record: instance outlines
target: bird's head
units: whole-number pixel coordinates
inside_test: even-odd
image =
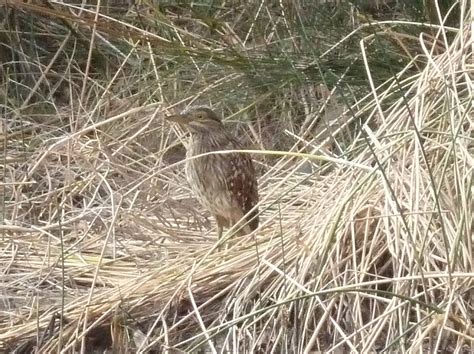
[[[166,118],[168,121],[175,122],[187,129],[192,133],[208,133],[213,131],[222,129],[223,125],[220,118],[214,111],[207,107],[203,106],[189,108],[181,113],[176,115],[167,116]]]

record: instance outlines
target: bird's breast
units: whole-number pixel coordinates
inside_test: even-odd
[[[186,176],[193,192],[203,205],[206,208],[215,214],[219,214],[223,210],[232,208],[231,204],[232,200],[229,195],[229,191],[226,179],[226,172],[221,170],[225,165],[225,154],[212,154],[210,149],[206,149],[197,142],[188,146],[186,166]],[[198,155],[205,154],[201,156]]]

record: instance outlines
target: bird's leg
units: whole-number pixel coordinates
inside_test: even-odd
[[[215,217],[217,225],[217,235],[218,241],[219,243],[221,239],[223,234],[223,229],[225,225],[225,219],[218,215],[215,215]],[[219,248],[220,250],[220,245]]]
[[[220,240],[223,234],[223,225],[219,222],[217,222],[217,237],[220,242]]]

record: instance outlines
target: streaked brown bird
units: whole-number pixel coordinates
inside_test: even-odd
[[[190,108],[180,114],[166,117],[169,121],[175,122],[190,132],[191,138],[187,150],[186,173],[187,179],[194,193],[205,208],[209,210],[216,220],[217,226],[218,238],[221,238],[224,227],[232,227],[240,221],[237,232],[241,235],[247,234],[254,230],[258,227],[259,220],[258,211],[255,207],[259,200],[257,180],[252,160],[248,154],[235,152],[218,154],[213,152],[228,150],[242,150],[243,146],[227,131],[218,115],[208,107],[200,106]]]

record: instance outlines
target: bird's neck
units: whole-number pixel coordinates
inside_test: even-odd
[[[199,133],[195,133],[191,134],[190,147],[194,153],[204,153],[221,149],[224,149],[228,140],[225,134]]]

